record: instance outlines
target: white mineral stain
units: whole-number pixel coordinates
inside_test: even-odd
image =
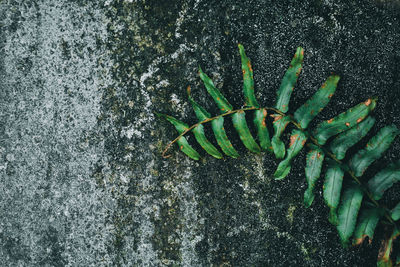
[[[204,238],[204,231],[203,226],[198,222],[201,218],[198,209],[196,197],[196,194],[193,188],[193,180],[192,168],[190,166],[192,162],[189,158],[185,157],[185,161],[181,164],[185,166],[182,170],[177,170],[174,174],[174,180],[179,182],[170,183],[170,188],[169,189],[172,197],[177,197],[179,201],[180,216],[182,227],[180,232],[179,230],[180,242],[181,263],[185,266],[200,266],[200,261],[195,250],[196,244]]]
[[[4,64],[5,70],[4,89],[11,93],[7,102],[0,105],[7,108],[9,116],[5,123],[7,130],[6,152],[15,156],[6,169],[0,170],[0,191],[4,193],[0,205],[3,234],[15,242],[15,251],[7,256],[3,255],[11,266],[95,266],[112,264],[108,249],[112,243],[112,226],[107,222],[108,211],[115,208],[114,200],[107,190],[100,189],[91,177],[93,171],[104,152],[104,144],[95,140],[91,146],[82,146],[82,141],[91,137],[97,126],[97,117],[100,113],[102,97],[101,86],[111,78],[106,76],[98,77],[101,70],[97,64],[103,57],[103,51],[97,47],[97,41],[107,38],[106,26],[103,22],[104,14],[93,5],[81,6],[72,2],[43,0],[33,4],[22,4],[18,7],[21,17],[14,31],[7,32],[4,42]],[[13,172],[7,171],[12,163]],[[10,17],[11,9],[4,13]],[[6,27],[12,20],[5,20]]]

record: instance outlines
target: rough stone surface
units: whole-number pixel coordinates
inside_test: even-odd
[[[329,118],[372,96],[379,96],[374,133],[382,126],[393,123],[400,127],[400,78],[398,64],[400,59],[400,7],[397,1],[355,1],[335,0],[275,1],[253,0],[238,1],[174,0],[101,1],[1,0],[0,8],[0,266],[357,266],[375,266],[379,241],[358,248],[342,249],[335,229],[327,221],[328,210],[322,199],[322,181],[318,183],[317,195],[312,208],[304,209],[302,201],[306,185],[304,175],[304,152],[295,160],[290,175],[284,181],[274,181],[272,175],[278,163],[271,154],[255,155],[245,150],[236,134],[230,130],[230,137],[242,156],[238,159],[216,160],[207,155],[199,162],[192,161],[173,147],[169,160],[161,157],[162,148],[177,135],[167,122],[154,116],[155,111],[170,114],[189,123],[195,123],[195,116],[186,99],[185,87],[191,84],[194,97],[215,115],[217,111],[196,74],[199,64],[236,108],[243,105],[240,64],[237,43],[242,43],[251,59],[255,73],[256,94],[263,106],[273,106],[275,92],[297,46],[306,48],[304,68],[293,94],[290,111],[296,110],[312,94],[332,71],[342,76],[337,92],[318,120]],[[367,176],[373,175],[381,165],[400,157],[400,143],[398,139],[382,160],[372,166]],[[384,201],[391,206],[400,199],[399,185],[388,192]],[[376,240],[382,237],[382,229],[378,229]]]

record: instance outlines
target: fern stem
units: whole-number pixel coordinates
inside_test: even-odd
[[[286,116],[286,114],[275,108],[269,107],[262,108],[252,107],[245,107],[247,108],[243,108],[229,111],[225,113],[204,120],[197,123],[193,125],[188,128],[167,145],[162,153],[162,157],[164,158],[168,158],[172,155],[166,155],[167,152],[171,146],[187,133],[192,130],[196,127],[202,124],[212,121],[221,117],[222,117],[230,115],[244,111],[258,110],[263,109],[269,110],[279,114],[283,116]]]
[[[344,167],[344,169],[352,178],[362,189],[366,194],[369,199],[375,206],[384,210],[385,211],[384,215],[388,222],[396,228],[399,229],[395,221],[394,222],[387,209],[381,205],[374,199],[372,195],[363,183],[356,177],[354,173],[347,164],[336,158],[336,156],[324,147],[320,145],[316,139],[306,130],[302,128],[300,124],[295,120],[293,115],[284,113],[276,108],[268,107],[259,108],[255,107],[248,107],[244,108],[233,110],[227,112],[210,118],[208,118],[193,125],[188,128],[167,145],[162,154],[162,158],[168,158],[172,155],[166,155],[170,147],[175,143],[183,136],[198,126],[222,117],[228,116],[238,112],[265,109],[271,111],[278,114],[282,116],[288,116],[292,124],[301,131],[308,136],[312,143],[319,147],[328,156],[339,164]]]

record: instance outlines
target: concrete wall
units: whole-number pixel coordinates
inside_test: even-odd
[[[332,71],[342,76],[336,95],[319,119],[326,119],[372,96],[379,96],[374,132],[391,122],[400,127],[400,84],[398,63],[400,58],[400,10],[395,1],[268,1],[207,1],[203,0],[139,1],[59,1],[41,0],[33,1],[1,0],[0,8],[0,266],[364,266],[374,266],[380,242],[350,250],[342,249],[335,228],[327,222],[328,210],[322,199],[322,181],[318,183],[317,195],[312,208],[304,209],[302,202],[306,185],[304,173],[304,151],[295,161],[291,173],[286,180],[276,181],[271,177],[278,163],[270,154],[255,155],[245,150],[235,133],[230,134],[241,155],[239,159],[216,160],[206,155],[199,163],[189,159],[174,147],[171,151],[172,157],[166,160],[161,157],[162,148],[177,135],[172,126],[155,116],[153,112],[167,113],[192,124],[197,120],[186,98],[185,86],[191,85],[194,97],[216,115],[217,110],[200,82],[197,72],[199,64],[236,107],[243,105],[240,64],[237,43],[243,43],[255,71],[256,94],[263,106],[273,106],[276,90],[297,46],[305,47],[304,69],[290,103],[292,112],[314,93]],[[397,140],[380,164],[399,158],[400,144]],[[389,192],[386,201],[392,204],[400,199],[397,186]],[[372,174],[383,165],[376,164],[371,169]]]

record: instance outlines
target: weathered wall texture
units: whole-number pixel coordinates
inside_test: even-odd
[[[190,83],[195,98],[211,111],[217,112],[196,74],[200,64],[237,108],[242,105],[240,61],[236,44],[243,43],[254,67],[257,95],[264,106],[273,106],[275,92],[297,46],[306,48],[304,69],[293,96],[292,111],[305,101],[332,71],[342,76],[336,95],[319,119],[326,119],[374,95],[380,97],[376,115],[378,128],[390,123],[400,126],[400,84],[398,64],[400,60],[400,10],[395,1],[349,1],[345,0],[265,1],[148,0],[118,1],[39,0],[33,1],[1,0],[0,8],[0,266],[277,266],[374,266],[379,244],[346,250],[341,247],[335,230],[327,221],[327,209],[322,202],[320,181],[315,202],[309,210],[302,206],[303,193],[306,187],[304,175],[304,153],[296,159],[291,173],[285,181],[274,181],[271,176],[278,163],[270,154],[255,155],[246,151],[233,133],[232,139],[242,155],[240,159],[216,160],[207,155],[199,162],[192,161],[174,148],[170,160],[161,158],[161,150],[176,134],[171,125],[153,115],[155,111],[167,113],[189,122],[195,122],[194,114],[187,102],[185,89]],[[381,163],[400,157],[400,142],[396,141]],[[389,192],[388,199],[400,199],[397,187]]]

